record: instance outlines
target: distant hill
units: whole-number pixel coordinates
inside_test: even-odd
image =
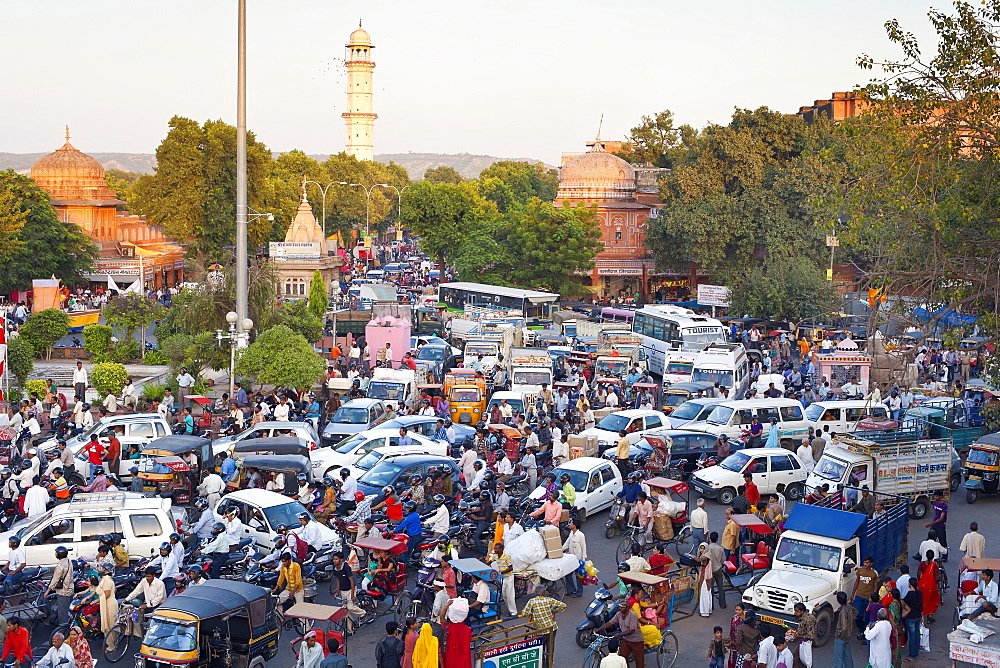
[[[532,158],[506,158],[483,155],[422,153],[376,154],[376,160],[384,163],[395,162],[406,169],[411,179],[420,180],[427,169],[442,166],[452,167],[466,178],[475,178],[485,169],[494,163],[500,161],[541,162]],[[140,173],[153,173],[156,163],[155,154],[131,153],[110,153],[88,153],[105,167]],[[8,153],[0,152],[0,170],[10,168],[20,173],[28,174],[33,163],[48,153]],[[309,154],[315,159],[322,161],[327,160],[328,154]]]

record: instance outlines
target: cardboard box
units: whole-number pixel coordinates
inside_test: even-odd
[[[558,528],[553,526],[544,526],[539,529],[546,549],[548,558],[553,559],[561,557],[563,553],[561,537]]]
[[[598,437],[595,435],[589,435],[584,438],[584,446],[583,448],[584,456],[589,457],[599,457],[600,455],[598,443]]]
[[[569,451],[569,459],[572,460],[581,457],[585,456],[583,447],[570,446]]]

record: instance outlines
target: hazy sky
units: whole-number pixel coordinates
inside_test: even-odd
[[[871,74],[856,67],[855,58],[864,51],[878,58],[899,55],[886,39],[882,23],[894,17],[919,36],[928,53],[934,46],[926,15],[930,0],[618,0],[511,0],[485,3],[450,0],[248,0],[248,125],[272,150],[326,153],[344,150],[344,44],[361,17],[375,44],[375,153],[415,152],[480,153],[508,157],[533,157],[558,165],[560,152],[583,150],[604,114],[603,138],[620,139],[645,115],[669,108],[681,123],[727,122],[734,107],[753,108],[764,105],[787,112],[868,80]],[[167,120],[174,115],[235,122],[236,0],[0,0],[0,152],[52,151],[62,143],[63,125],[70,124],[74,145],[85,151],[152,152],[165,134]]]

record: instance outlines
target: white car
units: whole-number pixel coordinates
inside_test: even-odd
[[[754,483],[762,496],[775,492],[778,484],[782,482],[785,486],[785,495],[788,500],[796,501],[802,498],[807,474],[796,454],[782,448],[755,448],[736,451],[719,464],[694,472],[690,478],[690,486],[703,496],[710,498],[714,498],[724,505],[729,505],[737,494],[738,487],[745,484],[744,474],[750,472]]]
[[[244,489],[231,492],[223,496],[216,510],[220,516],[233,506],[239,510],[239,517],[243,524],[245,536],[253,537],[256,548],[267,555],[274,549],[275,526],[284,525],[291,529],[301,526],[297,515],[303,512],[309,512],[299,502],[281,494],[261,489]],[[335,551],[339,551],[342,543],[341,537],[335,530],[313,518],[310,522],[319,527],[325,545],[332,545]]]
[[[647,432],[651,430],[669,426],[666,415],[662,412],[645,409],[630,409],[614,412],[605,417],[594,427],[581,432],[582,436],[596,436],[598,440],[598,450],[602,451],[617,444],[620,438],[619,434],[622,430],[626,431],[629,441],[634,444]]]
[[[234,444],[249,438],[296,437],[310,450],[314,450],[318,447],[319,439],[312,424],[308,422],[276,421],[264,421],[250,427],[232,437],[222,437],[213,441],[213,454],[217,455],[224,451],[231,452]]]
[[[617,466],[607,460],[594,457],[580,457],[569,461],[551,470],[558,484],[562,473],[570,474],[570,481],[576,491],[575,506],[578,510],[581,521],[585,521],[587,517],[611,505],[613,500],[623,487],[622,477]],[[539,486],[529,495],[533,499],[542,499],[545,493],[543,487]]]
[[[386,447],[399,446],[400,433],[398,429],[371,429],[352,436],[333,446],[320,448],[310,453],[314,480],[333,475],[342,467],[351,467],[374,449]],[[412,445],[420,447],[422,453],[449,456],[449,444],[422,435],[411,432]]]

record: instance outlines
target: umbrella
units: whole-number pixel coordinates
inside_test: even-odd
[[[789,333],[788,330],[778,329],[777,329],[770,331],[769,336],[778,336],[781,334],[785,333]]]

